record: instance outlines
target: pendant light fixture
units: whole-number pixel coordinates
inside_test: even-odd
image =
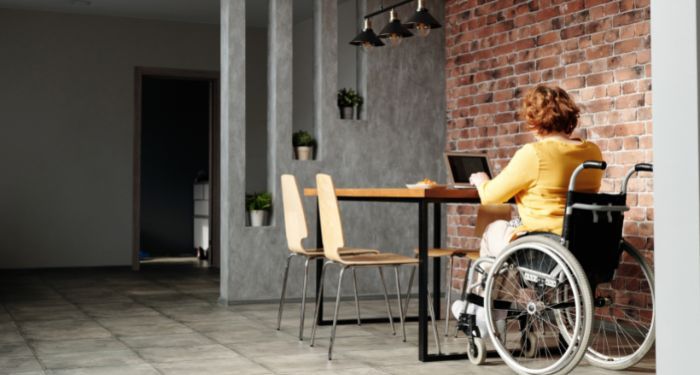
[[[425,0],[417,0],[417,11],[411,17],[406,24],[402,24],[397,15],[396,10],[397,7],[410,3],[416,0],[404,0],[385,8],[382,5],[379,10],[364,16],[364,22],[362,32],[355,37],[349,44],[361,46],[366,50],[385,45],[380,39],[387,39],[392,47],[400,44],[403,39],[414,35],[407,28],[414,28],[421,37],[429,36],[430,30],[443,27],[428,11],[425,5]],[[370,19],[375,16],[382,14],[390,11],[390,21],[381,31],[377,36],[372,29]]]
[[[363,47],[364,51],[368,51],[375,47],[379,47],[385,45],[377,36],[374,32],[371,26],[371,21],[368,17],[364,19],[363,31],[354,38],[350,43],[350,44]]]
[[[424,4],[424,0],[418,0],[418,5],[416,13],[407,21],[406,25],[410,28],[415,28],[419,36],[423,37],[427,37],[432,29],[434,29],[442,27],[440,23],[430,14]]]
[[[401,22],[397,17],[396,12],[393,7],[390,12],[390,21],[381,31],[379,35],[380,38],[388,39],[391,46],[394,47],[399,45],[403,39],[403,38],[412,37],[413,35]]]

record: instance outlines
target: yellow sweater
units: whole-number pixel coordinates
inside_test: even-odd
[[[568,142],[553,138],[548,138],[543,140],[525,145],[517,151],[509,163],[496,178],[477,187],[482,204],[496,204],[505,202],[515,197],[522,224],[515,232],[547,231],[561,235],[568,186],[570,178],[575,168],[586,160],[602,160],[602,154],[597,145],[586,141]],[[603,172],[598,170],[585,170],[577,178],[576,191],[597,192],[600,187]]]

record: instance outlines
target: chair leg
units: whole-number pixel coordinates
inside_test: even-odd
[[[441,353],[441,347],[437,328],[435,312],[432,303],[428,303],[429,311],[429,313],[431,317],[433,334],[438,352],[440,355]],[[432,297],[430,292],[428,292],[428,297],[429,301],[432,301]]]
[[[342,285],[344,273],[347,268],[346,266],[341,269],[339,275],[339,280],[337,290],[336,300],[333,319],[333,323],[331,332],[328,355],[328,360],[332,360],[332,352],[335,339],[336,332],[337,322]]]
[[[402,332],[402,336],[403,342],[406,342],[406,334],[403,310],[401,299],[401,290],[399,277],[398,266],[394,266],[394,272],[395,274],[397,303],[399,311],[399,315]]]
[[[325,273],[327,266],[333,262],[328,261],[324,263],[321,273],[320,284],[316,303],[314,317],[313,321],[311,339],[310,346],[313,347],[315,342],[315,335],[317,328],[317,324],[319,316],[319,306],[323,303],[322,299],[324,287]]]
[[[393,320],[393,313],[392,313],[389,301],[387,289],[383,273],[382,267],[378,267],[378,270],[383,288],[384,293],[384,297],[388,315],[391,329],[392,329],[393,335],[397,334],[396,333],[396,332]]]
[[[445,317],[445,336],[448,336],[449,329],[451,297],[452,293],[451,283],[453,275],[454,265],[454,256],[450,256],[450,266],[446,283],[446,288],[445,292],[446,294]]]
[[[312,258],[306,257],[304,269],[304,274],[301,305],[300,314],[299,340],[303,341],[303,335],[305,319],[305,307],[307,292],[308,286],[307,288],[308,280],[309,265]]]
[[[287,282],[291,258],[296,254],[290,253],[287,257],[285,269],[283,277],[283,282],[280,300],[279,303],[277,325],[277,330],[280,330],[281,326],[281,321],[285,299]]]
[[[355,268],[352,268],[353,285],[354,289],[355,307],[356,307],[357,321],[358,326],[362,325],[361,324],[361,320],[360,309],[358,294],[357,282]]]
[[[408,306],[410,301],[411,295],[411,291],[417,267],[417,266],[411,269],[407,290],[405,301],[404,310],[404,315],[407,316],[408,314]]]

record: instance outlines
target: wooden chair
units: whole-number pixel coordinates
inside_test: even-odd
[[[324,253],[322,249],[306,249],[303,245],[303,240],[308,237],[308,229],[303,207],[296,180],[294,176],[286,174],[281,176],[281,181],[286,235],[289,253],[287,257],[283,280],[281,296],[279,304],[278,315],[277,330],[281,329],[281,322],[285,299],[290,262],[293,257],[299,256],[305,258],[303,284],[300,315],[299,340],[303,340],[304,323],[305,315],[305,306],[307,290],[309,265],[312,260],[323,257]],[[360,316],[359,301],[357,293],[357,286],[355,273],[353,272],[354,297],[355,297],[358,324],[360,324]],[[377,250],[351,250],[343,253],[352,254],[377,253]]]
[[[340,293],[345,270],[349,268],[353,269],[359,267],[377,267],[385,295],[385,300],[390,323],[395,334],[391,309],[387,296],[386,286],[382,267],[390,266],[394,268],[399,316],[404,341],[406,341],[406,336],[398,268],[403,265],[416,267],[419,261],[415,258],[398,254],[377,252],[357,255],[348,255],[348,251],[364,250],[345,247],[345,243],[340,213],[334,186],[331,176],[319,173],[316,177],[320,217],[325,256],[328,260],[322,268],[320,290],[316,304],[314,323],[311,338],[311,346],[314,345],[319,309],[322,302],[322,295],[326,270],[328,265],[335,264],[340,266],[339,278],[328,355],[328,359],[332,360],[332,353],[336,330],[340,299]],[[431,314],[434,333],[437,338],[434,314]]]
[[[467,270],[471,266],[471,262],[479,258],[479,248],[473,249],[430,248],[428,252],[428,258],[450,258],[450,265],[448,275],[446,281],[445,300],[446,298],[445,317],[445,336],[448,336],[449,332],[450,307],[452,294],[451,284],[454,268],[454,257],[464,257],[468,258]],[[507,204],[499,204],[497,205],[481,205],[478,210],[475,227],[474,237],[482,237],[485,228],[491,223],[497,220],[511,220],[511,206]],[[410,300],[410,292],[406,299],[406,305]],[[410,280],[411,282],[414,276],[412,272]]]

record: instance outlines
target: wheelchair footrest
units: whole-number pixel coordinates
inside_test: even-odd
[[[460,315],[457,326],[459,330],[465,333],[469,337],[481,337],[479,329],[476,322],[476,315],[472,314],[465,314]]]

